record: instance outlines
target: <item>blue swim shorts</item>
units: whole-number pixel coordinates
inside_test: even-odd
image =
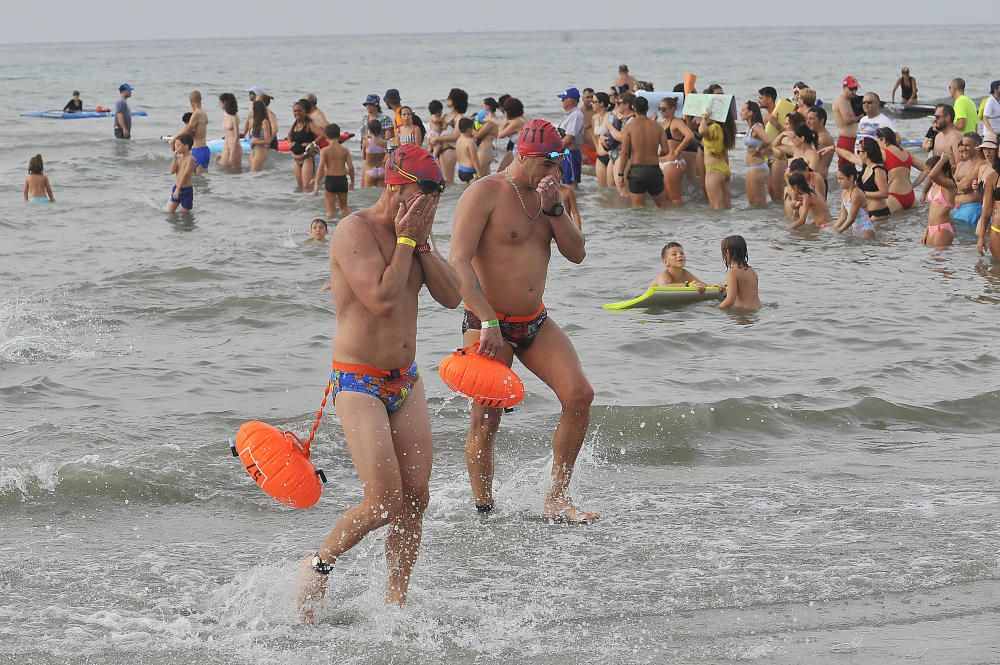
[[[170,200],[175,203],[179,203],[181,208],[187,210],[191,210],[193,207],[193,187],[190,186],[181,188],[178,196],[176,185],[171,188]]]
[[[211,154],[210,148],[206,146],[202,147],[191,149],[191,154],[195,161],[196,167],[203,168],[208,168],[210,162]]]

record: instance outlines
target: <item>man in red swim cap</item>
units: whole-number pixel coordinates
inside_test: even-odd
[[[553,462],[550,487],[542,508],[542,517],[576,523],[594,521],[600,516],[576,506],[567,495],[573,469],[589,424],[590,408],[594,395],[571,341],[548,315],[542,300],[553,238],[560,253],[574,263],[581,263],[586,254],[585,239],[563,207],[560,184],[561,162],[567,157],[559,131],[546,120],[527,121],[518,136],[516,157],[505,171],[477,180],[461,196],[454,215],[449,260],[459,276],[466,309],[463,324],[464,344],[480,343],[479,353],[511,365],[514,356],[555,391],[563,410],[553,440]],[[493,509],[493,443],[503,410],[473,405],[471,426],[466,443],[466,459],[474,499],[479,512],[488,513]]]
[[[333,368],[330,381],[333,402],[364,492],[362,502],[346,511],[315,553],[303,561],[298,599],[300,610],[310,622],[325,591],[327,578],[336,560],[372,531],[389,524],[385,545],[389,571],[385,595],[386,603],[403,604],[421,540],[422,516],[429,499],[428,484],[431,471],[431,434],[423,384],[414,361],[419,290],[426,284],[433,298],[450,309],[461,303],[458,275],[435,250],[431,230],[444,180],[436,160],[423,148],[409,143],[388,154],[385,167],[386,188],[374,205],[341,219],[331,238],[330,264],[332,293],[337,322],[333,343]]]

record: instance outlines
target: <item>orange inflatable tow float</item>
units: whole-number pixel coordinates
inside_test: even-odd
[[[245,469],[263,491],[278,501],[293,508],[304,509],[315,505],[319,500],[326,478],[322,470],[315,469],[310,459],[310,447],[320,423],[330,388],[328,383],[317,417],[307,441],[303,442],[292,432],[280,430],[261,421],[250,421],[242,425],[234,438],[229,439],[232,455],[240,458]]]
[[[503,363],[477,353],[478,341],[472,345],[455,351],[442,361],[439,368],[439,374],[446,385],[452,390],[473,399],[476,403],[493,408],[506,408],[514,406],[524,399],[524,387],[522,381],[512,370]]]

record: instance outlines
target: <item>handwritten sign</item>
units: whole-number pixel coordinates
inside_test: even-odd
[[[636,95],[646,98],[649,103],[649,108],[647,115],[652,118],[658,117],[659,113],[658,109],[660,101],[666,98],[672,98],[677,100],[677,108],[675,115],[679,117],[683,113],[685,94],[678,92],[657,92],[639,91]]]
[[[725,122],[734,106],[734,95],[699,94],[692,93],[685,98],[683,115],[699,117],[708,112],[711,119],[720,122]]]

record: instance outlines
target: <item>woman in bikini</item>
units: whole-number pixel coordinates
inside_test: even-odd
[[[994,147],[991,163],[992,171],[983,181],[984,193],[983,210],[977,228],[977,249],[980,255],[985,255],[987,247],[995,261],[1000,261],[1000,205],[996,205],[1000,200],[1000,157]]]
[[[842,148],[833,146],[826,147],[822,151],[836,150],[837,155],[854,164],[863,167],[858,177],[858,186],[865,194],[868,200],[868,215],[874,221],[884,221],[890,217],[890,209],[887,200],[889,196],[888,177],[884,163],[882,152],[877,141],[870,137],[863,137],[853,153]]]
[[[658,108],[663,120],[662,125],[666,135],[670,152],[660,163],[664,176],[664,184],[670,200],[675,203],[683,203],[683,189],[684,179],[688,169],[694,169],[697,143],[694,133],[682,119],[676,117],[677,105],[677,98],[668,97],[660,100]]]
[[[916,198],[910,176],[911,169],[915,168],[923,172],[927,169],[926,165],[923,160],[910,154],[900,146],[896,132],[888,127],[881,127],[876,130],[876,138],[884,156],[884,163],[888,177],[888,194],[887,204],[890,212],[898,212],[912,208]]]
[[[608,133],[608,125],[612,116],[611,112],[613,108],[608,94],[603,92],[596,92],[592,104],[592,124],[591,128],[597,157],[595,168],[597,183],[600,188],[606,188],[611,186],[608,181],[608,166],[610,162],[610,158],[604,144],[603,137]]]
[[[954,239],[954,229],[951,223],[951,215],[957,194],[957,185],[953,178],[950,155],[946,153],[942,156],[934,156],[927,160],[927,166],[931,168],[927,178],[931,181],[927,199],[929,204],[928,225],[922,240],[923,244],[935,247],[942,247],[951,245]]]
[[[455,143],[460,135],[457,129],[459,119],[465,116],[468,106],[468,93],[461,89],[452,88],[445,102],[449,111],[444,117],[445,126],[440,135],[433,138],[428,143],[433,147],[438,148],[439,159],[446,182],[453,182],[457,163],[457,157],[454,149]]]
[[[224,113],[223,119],[224,145],[218,159],[218,164],[224,168],[237,171],[241,170],[243,150],[240,141],[239,132],[240,128],[237,102],[235,96],[231,93],[223,93],[219,96],[220,106]]]
[[[475,139],[478,146],[478,161],[481,170],[480,177],[490,174],[492,165],[496,160],[496,140],[500,125],[496,112],[498,108],[497,100],[491,97],[483,99],[481,109],[486,112],[479,128],[475,133]]]
[[[400,107],[400,116],[402,123],[398,133],[398,140],[400,145],[407,144],[422,145],[423,139],[420,127],[414,124],[413,119],[414,115],[411,107],[405,106]]]
[[[731,172],[728,152],[735,147],[736,127],[734,114],[731,109],[723,124],[712,120],[708,111],[702,117],[702,123],[699,128],[699,134],[702,138],[705,166],[705,189],[710,207],[715,210],[731,209]]]
[[[363,162],[362,187],[383,187],[385,175],[384,164],[388,150],[387,141],[382,134],[382,123],[378,120],[371,120],[368,125],[366,135],[362,142],[362,158]]]
[[[767,204],[767,189],[769,169],[765,159],[771,142],[766,132],[760,107],[757,102],[747,101],[741,111],[741,119],[747,123],[748,128],[744,138],[744,144],[746,148],[746,158],[747,172],[745,178],[745,186],[748,202],[753,207],[759,207]]]
[[[250,172],[261,171],[269,153],[273,135],[266,107],[263,101],[257,99],[252,106],[252,124],[250,134],[251,153],[249,160]]]

